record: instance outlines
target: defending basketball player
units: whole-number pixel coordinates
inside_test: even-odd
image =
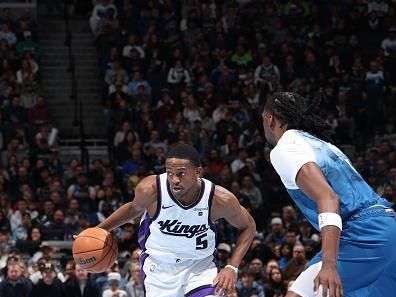
[[[145,292],[147,297],[177,297],[188,296],[192,297],[215,296],[227,296],[233,292],[237,278],[238,268],[253,239],[256,230],[254,220],[233,194],[224,188],[216,185],[207,180],[200,177],[201,171],[199,153],[189,145],[179,144],[169,151],[166,161],[166,173],[156,176],[149,176],[142,180],[136,188],[134,200],[124,205],[96,227],[111,231],[116,228],[144,213],[139,232],[139,243],[143,250],[141,257],[141,262]],[[213,256],[215,252],[216,236],[213,222],[223,218],[239,230],[239,236],[229,264],[219,274],[213,260]]]
[[[273,165],[290,195],[302,212],[314,227],[322,233],[322,251],[311,260],[308,268],[295,280],[286,297],[386,297],[395,295],[396,281],[396,214],[391,208],[391,203],[379,196],[372,189],[352,166],[348,158],[337,148],[328,142],[329,126],[313,110],[320,100],[314,102],[308,107],[303,98],[297,94],[287,92],[274,93],[267,101],[262,114],[265,136],[268,142],[274,146],[270,156]]]

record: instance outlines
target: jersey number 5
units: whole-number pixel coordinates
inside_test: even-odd
[[[196,250],[206,249],[208,247],[208,243],[207,239],[204,238],[207,236],[207,233],[203,233],[203,234],[196,237]]]

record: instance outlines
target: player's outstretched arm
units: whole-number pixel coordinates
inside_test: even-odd
[[[102,228],[110,232],[111,231],[135,218],[141,214],[146,210],[154,203],[156,203],[157,190],[156,189],[156,176],[148,176],[139,182],[139,183],[136,187],[134,200],[123,205],[97,226],[97,227]]]
[[[237,198],[232,193],[220,186],[216,186],[215,192],[212,204],[211,219],[214,221],[223,218],[232,225],[237,228],[239,232],[236,244],[230,260],[229,267],[226,266],[217,276],[214,281],[217,291],[228,295],[232,293],[235,288],[237,277],[237,271],[233,268],[238,268],[242,260],[249,248],[256,232],[256,225],[254,220],[245,208],[241,206]]]
[[[340,279],[336,268],[341,229],[333,225],[326,225],[321,229],[322,237],[322,266],[321,270],[314,281],[314,291],[317,292],[321,284],[323,288],[323,297],[327,296],[327,287],[330,292],[330,296],[340,297],[343,296],[341,280]],[[302,191],[317,202],[318,212],[319,214],[328,213],[339,215],[339,198],[327,181],[320,168],[313,162],[309,162],[302,166],[297,175],[296,179],[296,183]]]

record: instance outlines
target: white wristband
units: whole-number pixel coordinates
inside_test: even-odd
[[[238,268],[233,266],[229,264],[224,267],[225,268],[230,268],[235,271],[236,274],[238,274]]]
[[[342,232],[342,220],[339,214],[330,212],[323,212],[325,213],[320,213],[318,216],[318,220],[319,228],[322,229],[323,227],[331,225],[331,226],[335,226],[338,227]]]

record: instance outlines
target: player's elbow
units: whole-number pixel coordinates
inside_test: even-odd
[[[328,193],[322,195],[320,200],[318,202],[318,208],[319,212],[334,212],[338,213],[339,211],[340,203],[340,199],[338,195],[333,191],[329,191]]]
[[[256,225],[255,221],[251,215],[249,213],[248,215],[248,219],[246,228],[248,233],[249,233],[250,236],[253,240],[253,238],[256,233]]]

